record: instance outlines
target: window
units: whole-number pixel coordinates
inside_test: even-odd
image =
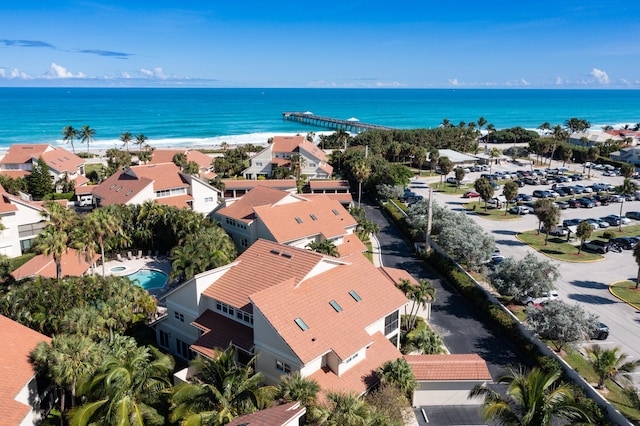
[[[355,290],[351,290],[349,293],[350,296],[357,302],[361,301],[361,297],[359,295]]]
[[[285,373],[286,374],[290,374],[291,372],[291,367],[290,365],[279,360],[276,360],[276,369]]]
[[[263,163],[261,162],[257,162],[256,161],[255,166],[260,167],[264,166],[263,165]]]
[[[242,238],[240,242],[240,244],[241,246],[246,248],[247,246],[248,248],[248,239],[246,238]]]
[[[296,324],[300,327],[301,330],[304,331],[308,330],[308,325],[299,317],[294,320]]]
[[[229,316],[250,324],[253,324],[253,316],[250,314],[235,308],[219,301],[216,301],[216,310],[217,310]]]
[[[160,330],[159,333],[159,342],[160,346],[167,348],[169,347],[169,337],[168,333],[163,330]]]
[[[191,359],[191,353],[189,349],[189,345],[185,342],[181,340],[176,338],[176,352],[181,356],[186,359]]]
[[[398,320],[399,316],[398,311],[396,311],[386,317],[385,318],[385,330],[384,334],[387,335],[394,331],[398,328]]]
[[[355,353],[355,354],[351,356],[345,360],[345,363],[349,363],[358,357],[358,353]]]
[[[205,197],[204,200],[205,203],[209,203],[214,201],[214,198],[212,197]]]
[[[174,315],[175,319],[181,321],[179,322],[184,322],[184,314],[180,313],[176,311],[175,310]]]
[[[341,312],[342,310],[341,306],[334,300],[332,300],[329,302],[330,304],[336,312]]]

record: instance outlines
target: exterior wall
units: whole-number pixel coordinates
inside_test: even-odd
[[[357,364],[362,361],[366,358],[366,347],[364,347],[350,357],[345,360],[339,364],[338,369],[338,377],[344,373]]]
[[[391,314],[395,311],[389,313],[364,329],[371,335],[377,332],[381,332],[383,334],[388,338],[393,336],[399,334],[400,328],[400,317],[402,313],[402,309],[397,311],[399,315],[397,326],[390,333],[385,333],[385,318]]]
[[[139,205],[143,204],[146,200],[154,200],[156,199],[154,190],[152,185],[150,184],[141,191],[134,196],[127,204],[130,205]]]
[[[258,175],[271,176],[272,147],[270,146],[264,150],[254,156],[250,161],[250,166],[242,172],[246,179],[257,179]],[[256,165],[261,162],[261,166]]]
[[[237,250],[240,253],[244,251],[257,240],[258,236],[257,235],[259,231],[256,230],[256,221],[247,224],[247,223],[235,220],[236,221],[228,224],[227,219],[234,220],[222,215],[214,214],[214,219],[218,221],[223,229],[232,239]],[[234,223],[246,226],[246,230],[233,224]],[[274,238],[266,238],[272,240]]]
[[[254,317],[254,340],[255,350],[258,355],[255,368],[257,372],[261,372],[264,376],[266,383],[272,385],[276,384],[280,382],[280,377],[285,373],[276,369],[276,359],[288,364],[291,368],[291,373],[298,371],[302,368],[302,364],[295,354],[271,325],[265,318],[256,306],[254,305],[253,313]]]
[[[331,351],[324,355],[323,360],[323,365],[325,365],[329,367],[336,375],[339,375],[340,360],[335,353],[336,352]]]
[[[39,410],[40,400],[35,377],[35,375],[19,392],[16,396],[15,400],[27,406],[31,407],[31,409],[27,414],[20,424],[22,426],[28,426],[37,425],[41,423],[43,413]],[[35,408],[32,403],[36,405]]]
[[[217,190],[199,180],[194,178],[190,178],[191,185],[190,189],[190,193],[193,198],[192,210],[207,215],[217,207],[219,194]]]
[[[315,236],[313,236],[299,239],[297,240],[285,242],[283,243],[290,246],[302,249],[306,249],[308,244],[316,241],[320,240],[319,235]],[[338,245],[337,241],[335,245]]]
[[[335,262],[329,259],[326,259],[321,262],[320,262],[307,274],[306,278],[310,278],[317,275],[329,270],[337,266],[338,262]]]
[[[40,231],[38,230],[33,233],[27,233],[20,237],[20,226],[35,224],[45,221],[40,213],[41,211],[18,202],[13,203],[18,209],[17,211],[9,212],[1,216],[3,225],[6,229],[0,231],[0,253],[12,258],[22,255],[21,241],[34,239]]]
[[[324,358],[326,354],[319,357],[307,363],[301,368],[300,373],[302,377],[307,377],[311,375],[322,368]]]
[[[451,381],[445,382],[435,381],[431,382],[427,381],[419,381],[418,388],[414,391],[413,400],[413,406],[432,406],[455,405],[480,405],[480,399],[468,399],[469,391],[476,385],[484,382],[462,381]]]

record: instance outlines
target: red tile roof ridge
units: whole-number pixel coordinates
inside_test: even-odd
[[[404,355],[405,360],[412,368],[417,380],[452,381],[456,380],[475,381],[486,381],[492,379],[485,360],[477,354],[436,354],[432,355]]]

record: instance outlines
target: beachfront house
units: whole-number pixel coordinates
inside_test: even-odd
[[[640,166],[640,147],[630,147],[626,148],[623,148],[618,151],[612,152],[609,156],[612,160],[624,162],[637,166]]]
[[[357,252],[362,252],[367,249],[355,234],[357,223],[339,201],[330,199],[327,195],[319,194],[310,197],[305,194],[295,194],[259,185],[238,200],[227,200],[223,206],[212,215],[232,238],[241,253],[259,239],[264,239],[304,249],[311,242],[332,241],[342,256]]]
[[[20,256],[25,252],[32,248],[34,241],[37,236],[48,223],[43,214],[45,210],[40,204],[27,201],[19,197],[14,196],[8,193],[0,185],[0,223],[3,229],[0,229],[0,253],[11,258]]]
[[[567,139],[568,143],[582,147],[590,147],[607,144],[615,143],[619,143],[621,144],[625,142],[624,138],[620,136],[611,134],[603,131],[595,131],[580,132],[575,132],[569,135]]]
[[[181,172],[179,167],[172,163],[163,163],[134,166],[114,174],[98,185],[85,188],[93,198],[96,207],[114,204],[134,205],[143,203],[148,200],[161,204],[190,209],[205,215],[209,214],[218,204],[222,192],[208,184],[207,180]],[[77,191],[78,196],[86,195]]]
[[[246,179],[271,178],[277,168],[280,168],[292,170],[292,177],[297,173],[293,169],[299,166],[299,174],[304,175],[310,179],[328,179],[331,175],[334,169],[328,164],[326,154],[317,146],[311,142],[307,141],[304,136],[275,136],[270,144],[263,150],[250,159],[250,166],[241,173]]]
[[[50,338],[18,323],[0,314],[0,339],[3,343],[3,349],[0,353],[0,404],[0,422],[4,425],[19,425],[24,426],[41,424],[53,405],[55,398],[53,386],[43,378],[37,377],[29,360],[31,351],[41,342],[50,342]]]
[[[55,182],[66,177],[71,181],[77,180],[83,184],[87,182],[84,176],[84,165],[85,161],[81,158],[61,147],[57,147],[47,144],[13,144],[4,156],[0,161],[0,173],[14,178],[29,175],[34,165],[41,156],[47,165],[50,174]]]
[[[167,314],[154,324],[159,345],[182,358],[189,359],[196,354],[209,357],[231,345],[237,350],[238,362],[246,362],[254,355],[258,355],[254,369],[263,374],[266,384],[278,384],[282,375],[298,372],[303,376],[315,379],[324,391],[351,391],[361,395],[377,382],[374,371],[387,361],[399,358],[400,311],[408,300],[391,280],[361,254],[354,254],[345,260],[265,240],[258,240],[231,264],[199,274],[166,295]],[[186,380],[187,370],[177,373],[177,380]]]
[[[233,199],[240,198],[253,189],[259,186],[269,187],[270,188],[288,192],[293,194],[297,194],[297,185],[295,180],[291,179],[251,179],[224,179],[222,181],[225,187],[224,192],[224,199]]]

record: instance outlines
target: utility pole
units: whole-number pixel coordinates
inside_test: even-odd
[[[431,231],[432,225],[432,217],[433,195],[433,189],[429,186],[429,198],[428,202],[427,223],[427,228],[425,238],[425,253],[429,253],[431,249],[430,238]]]

